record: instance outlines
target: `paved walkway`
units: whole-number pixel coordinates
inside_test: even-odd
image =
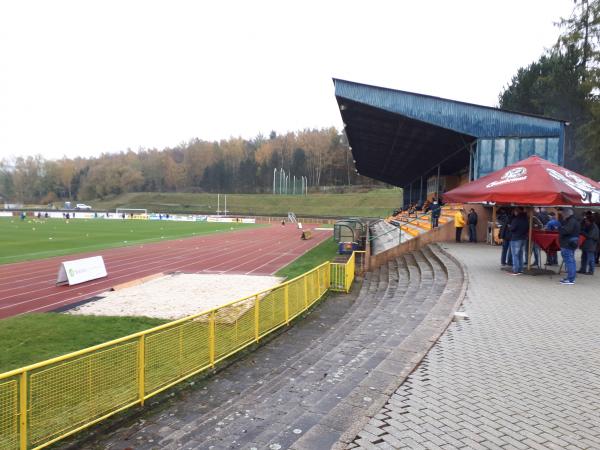
[[[500,448],[523,449],[527,448],[600,449],[600,272],[593,277],[580,275],[575,286],[558,285],[558,275],[511,277],[499,269],[499,249],[482,245],[460,244],[443,244],[444,248],[468,266],[469,286],[463,308],[470,315],[468,320],[453,323],[419,366],[391,397],[385,406],[368,424],[348,448],[460,448],[487,449]]]

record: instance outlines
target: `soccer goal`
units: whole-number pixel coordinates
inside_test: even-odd
[[[148,214],[147,209],[137,208],[116,208],[115,212],[117,216],[125,216],[125,218],[146,218]]]

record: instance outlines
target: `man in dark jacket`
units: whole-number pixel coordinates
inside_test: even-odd
[[[476,227],[478,220],[478,216],[474,209],[472,207],[467,217],[467,221],[469,232],[469,242],[477,243],[476,234]]]
[[[585,238],[585,240],[581,247],[582,252],[580,272],[584,274],[593,275],[595,267],[595,254],[600,236],[600,231],[598,227],[594,222],[591,215],[585,217],[581,233]]]
[[[528,237],[529,225],[525,211],[523,207],[518,207],[513,212],[513,217],[510,224],[511,239],[510,244],[512,257],[513,275],[519,275],[523,273],[524,245]]]
[[[441,207],[440,203],[437,198],[434,197],[432,201],[431,207],[432,221],[432,228],[438,228],[439,222],[439,218],[441,214]]]
[[[592,215],[592,217],[594,222],[599,229],[600,231],[600,213],[596,212]],[[595,264],[598,265],[600,264],[600,239],[596,250],[595,260]]]
[[[566,278],[563,279],[559,282],[564,285],[571,285],[575,284],[576,272],[576,264],[574,254],[578,244],[580,229],[580,225],[575,216],[572,208],[563,208],[561,214],[561,225],[558,230],[559,234],[559,244],[561,249],[561,253],[567,274]]]
[[[500,225],[499,236],[502,241],[501,262],[501,266],[512,265],[512,255],[510,249],[511,232],[509,227],[511,218],[508,211],[502,209],[498,216],[498,222]]]
[[[545,225],[544,230],[549,231],[557,231],[560,225],[560,221],[556,218],[556,214],[554,212],[550,212],[549,215],[550,219]],[[548,250],[547,255],[547,265],[558,265],[558,256],[556,250]]]

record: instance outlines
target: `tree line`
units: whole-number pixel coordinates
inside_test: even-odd
[[[379,184],[355,173],[352,157],[344,134],[332,127],[321,129],[309,129],[281,134],[273,132],[267,137],[259,135],[252,139],[232,138],[216,142],[194,139],[172,148],[129,150],[118,153],[104,153],[97,157],[48,160],[39,155],[0,161],[0,194],[7,200],[48,203],[66,199],[90,200],[103,198],[128,192],[210,192],[251,193],[272,192],[274,169],[283,169],[292,175],[307,177],[309,189],[329,186]]]
[[[569,121],[566,132],[565,166],[600,181],[600,4],[600,0],[575,0],[573,10],[569,18],[562,18],[558,24],[561,31],[555,45],[549,49],[536,61],[519,69],[510,82],[499,95],[499,104],[501,108],[517,111],[548,116]]]

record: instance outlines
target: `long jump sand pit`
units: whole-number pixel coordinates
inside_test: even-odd
[[[175,273],[158,277],[134,286],[124,288],[99,295],[99,299],[81,305],[68,311],[69,314],[114,316],[142,316],[167,319],[177,319],[208,310],[274,287],[283,281],[281,277],[265,276]]]

